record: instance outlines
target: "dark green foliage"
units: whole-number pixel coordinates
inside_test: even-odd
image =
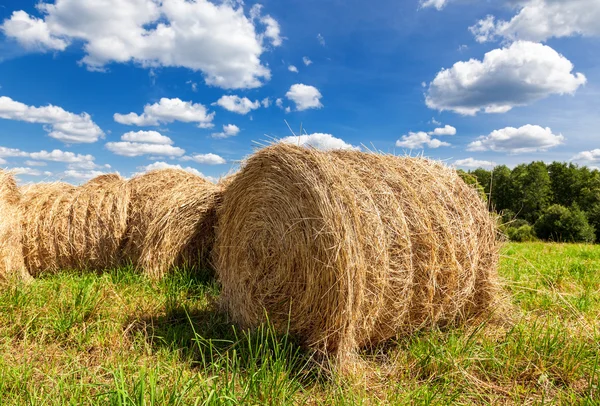
[[[519,227],[509,227],[506,229],[506,233],[510,241],[519,242],[532,242],[537,240],[535,232],[531,225],[526,224]]]
[[[537,223],[552,205],[560,205],[562,209],[552,208],[550,216],[563,218],[550,223],[563,228],[555,230],[548,230],[541,224],[535,227],[538,238],[567,241],[600,241],[600,172],[570,163],[554,162],[548,165],[542,162],[533,162],[519,165],[512,170],[503,165],[496,167],[491,171],[480,168],[467,173],[477,179],[477,183],[482,186],[490,201],[491,208],[502,215],[502,229],[509,238],[516,241],[523,238],[529,242],[531,229],[523,226]],[[595,238],[590,238],[592,228]],[[549,222],[548,217],[544,221],[544,225]],[[544,231],[537,232],[538,227]],[[558,211],[564,215],[560,216]]]
[[[589,225],[585,213],[575,207],[570,209],[560,205],[553,205],[547,209],[535,223],[535,232],[542,239],[560,242],[593,242],[595,239],[595,231],[593,227]]]

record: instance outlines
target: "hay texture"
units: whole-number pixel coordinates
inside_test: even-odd
[[[208,258],[214,242],[214,226],[216,221],[215,206],[219,197],[221,188],[197,175],[179,169],[166,169],[152,171],[132,178],[127,184],[131,195],[125,256],[130,259],[135,266],[152,278],[161,278],[174,266],[192,266],[204,267],[208,266]]]
[[[30,279],[29,274],[25,271],[21,240],[20,215],[19,205],[21,199],[21,195],[14,178],[10,173],[0,169],[0,280],[9,279],[14,277],[22,279]]]
[[[268,318],[281,331],[289,330],[306,344],[340,362],[351,359],[357,350],[419,329],[465,319],[485,311],[494,301],[497,290],[496,270],[498,257],[495,223],[476,191],[464,183],[454,170],[432,160],[348,151],[325,152],[277,143],[259,151],[250,158],[225,190],[218,214],[215,266],[222,285],[221,301],[234,320],[244,327],[254,327]]]
[[[127,213],[129,202],[129,192],[123,179],[114,173],[97,177],[78,187],[61,182],[32,184],[23,188],[22,210],[23,250],[26,267],[33,276],[65,269],[80,270],[103,270],[117,267],[122,264],[120,249],[123,242],[127,224]]]

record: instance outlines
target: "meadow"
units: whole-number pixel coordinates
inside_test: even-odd
[[[236,330],[214,304],[220,288],[209,273],[177,270],[158,283],[125,268],[99,274],[64,271],[36,279],[32,284],[12,284],[0,290],[0,404],[9,405],[109,404],[114,405],[311,404],[600,404],[600,245],[533,243],[510,243],[503,247],[500,270],[506,293],[512,303],[511,322],[502,324],[485,321],[475,325],[420,332],[363,355],[365,377],[354,381],[323,372],[311,359],[310,354],[296,345],[292,337],[276,336],[267,325],[252,332]]]

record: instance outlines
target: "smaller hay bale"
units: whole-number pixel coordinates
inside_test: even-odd
[[[20,279],[27,280],[31,278],[25,267],[21,239],[20,214],[20,210],[19,206],[21,198],[21,194],[18,188],[15,180],[11,173],[0,169],[0,280],[9,279],[13,277]]]
[[[79,270],[101,270],[114,268],[123,265],[120,250],[126,230],[129,195],[125,180],[115,173],[99,176],[78,187],[60,182],[35,184],[23,188],[22,213],[24,257],[27,269],[35,276],[64,269]]]
[[[325,355],[343,370],[351,369],[359,348],[368,348],[398,336],[410,334],[421,329],[470,319],[486,312],[494,306],[497,290],[498,246],[494,221],[476,191],[464,183],[454,170],[432,160],[350,151],[323,152],[309,148],[277,144],[260,150],[248,159],[225,190],[217,213],[218,221],[215,246],[215,266],[222,288],[220,300],[234,321],[243,327],[255,327],[267,319],[280,331],[292,333],[307,346]]]
[[[124,252],[126,257],[130,259],[135,266],[149,276],[156,279],[162,278],[173,266],[191,266],[208,267],[210,254],[214,241],[214,226],[216,222],[216,207],[220,194],[220,188],[199,176],[180,169],[161,169],[139,175],[129,180],[128,185],[131,195],[127,235]]]

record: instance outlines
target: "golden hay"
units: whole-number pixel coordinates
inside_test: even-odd
[[[245,327],[253,327],[265,320],[265,313],[277,328],[290,331],[310,347],[329,355],[342,364],[352,358],[358,349],[427,327],[461,320],[487,310],[496,298],[498,247],[495,223],[475,190],[464,183],[454,170],[431,160],[347,151],[325,152],[277,143],[251,156],[225,191],[218,212],[218,223],[215,247],[215,266],[222,285],[222,304],[236,322]]]
[[[22,210],[23,240],[23,249],[26,267],[34,276],[63,269],[82,269],[101,270],[121,266],[120,248],[126,231],[129,196],[126,182],[116,173],[97,177],[78,187],[59,182],[34,184],[23,188]]]
[[[220,188],[201,177],[182,170],[172,169],[152,171],[135,177],[127,183],[131,193],[131,198],[125,254],[136,267],[143,269],[148,276],[155,278],[162,278],[171,267],[188,264],[208,266],[208,256],[214,243],[215,205],[218,199]]]
[[[20,215],[19,206],[21,195],[16,184],[14,177],[8,172],[0,169],[0,280],[15,277],[23,279],[30,279],[29,274],[25,271],[21,240]]]

